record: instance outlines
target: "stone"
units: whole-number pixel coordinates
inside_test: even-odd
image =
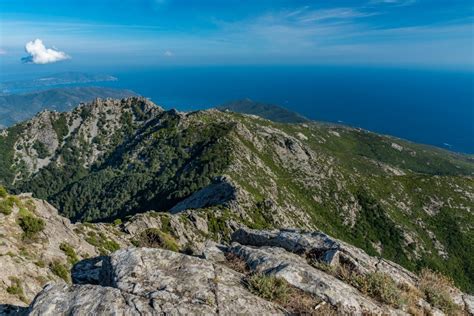
[[[284,315],[283,311],[276,305],[250,293],[242,284],[243,275],[230,269],[207,260],[161,249],[143,248],[131,248],[120,250],[105,258],[89,259],[85,262],[76,264],[72,279],[83,283],[89,281],[94,284],[56,285],[47,285],[30,306],[31,315],[161,315],[165,314],[178,315],[254,314],[259,315]],[[101,271],[97,271],[101,266]]]

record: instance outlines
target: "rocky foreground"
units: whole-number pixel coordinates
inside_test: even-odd
[[[72,284],[53,282],[46,285],[29,307],[17,308],[4,306],[4,312],[35,315],[107,315],[220,314],[224,315],[241,314],[263,315],[294,314],[336,315],[341,314],[363,315],[368,314],[403,315],[407,314],[420,315],[466,314],[474,312],[474,298],[461,292],[453,287],[442,287],[440,283],[443,279],[432,280],[435,274],[419,277],[393,262],[369,256],[359,249],[332,238],[320,232],[308,233],[292,230],[259,231],[242,228],[233,233],[231,245],[221,245],[208,241],[199,256],[185,254],[157,248],[126,248],[108,255],[85,259],[75,264],[71,272]],[[433,299],[432,294],[445,297]],[[335,272],[344,270],[345,275]]]

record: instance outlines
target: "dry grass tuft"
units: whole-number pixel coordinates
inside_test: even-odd
[[[421,291],[424,295],[426,300],[432,305],[440,309],[444,312],[449,315],[462,315],[462,311],[460,307],[453,302],[450,292],[455,288],[453,281],[449,278],[437,272],[432,271],[428,269],[423,269],[420,275],[420,278],[418,286]]]

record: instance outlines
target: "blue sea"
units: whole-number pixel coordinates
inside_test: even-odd
[[[152,99],[156,103],[166,108],[177,108],[181,110],[191,110],[209,108],[235,99],[250,98],[254,100],[281,105],[314,120],[341,123],[395,136],[460,152],[474,154],[474,72],[470,70],[440,70],[328,66],[254,66],[210,67],[197,67],[112,68],[99,70],[118,77],[119,81],[106,83],[99,85],[126,88]]]

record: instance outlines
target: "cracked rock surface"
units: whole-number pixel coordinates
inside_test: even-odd
[[[87,269],[91,269],[92,283],[101,282],[95,285],[87,284],[68,286],[64,284],[47,286],[36,298],[30,307],[31,315],[89,315],[93,314],[108,315],[156,315],[169,314],[173,315],[184,314],[242,314],[277,315],[283,313],[279,307],[248,292],[241,283],[242,275],[232,270],[203,259],[161,249],[141,248],[131,248],[113,253],[110,257],[103,257],[101,264],[93,263],[85,264],[80,268],[76,268],[75,272],[81,276],[80,280],[86,280]],[[94,279],[98,275],[102,275],[100,280]],[[98,272],[98,265],[103,270]]]

